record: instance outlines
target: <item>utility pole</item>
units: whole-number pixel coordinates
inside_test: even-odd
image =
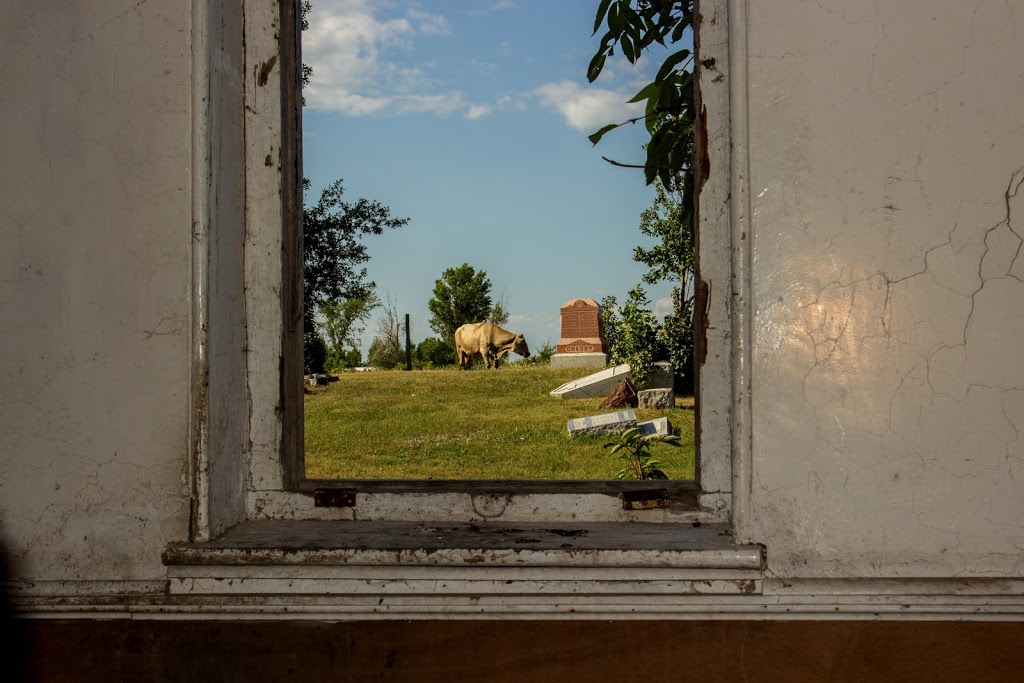
[[[407,312],[405,315],[405,325],[406,347],[406,370],[411,372],[412,368],[411,341],[410,326],[410,316]]]

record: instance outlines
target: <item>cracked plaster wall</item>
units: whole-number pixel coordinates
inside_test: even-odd
[[[1024,571],[1024,259],[1024,5],[1001,1],[916,3],[774,0],[751,2],[748,28],[754,307],[752,539],[767,544],[770,572],[782,576],[1020,576]]]
[[[773,2],[750,2],[749,49],[755,312],[752,537],[768,547],[769,571],[782,576],[901,576],[1020,575],[1024,533],[1021,432],[1024,428],[1024,365],[1019,359],[1024,322],[1024,215],[1024,68],[1021,12],[1007,3]],[[63,2],[0,4],[0,113],[7,164],[0,167],[2,364],[0,388],[0,523],[20,576],[36,579],[148,579],[165,575],[159,559],[164,543],[187,536],[190,224],[189,6],[130,0],[99,4]]]
[[[117,1],[99,3],[66,1],[0,3],[0,114],[5,164],[0,165],[0,320],[0,349],[0,536],[7,545],[18,576],[36,579],[146,579],[164,575],[159,552],[168,540],[186,538],[189,506],[185,479],[188,445],[190,229],[190,20],[188,3]]]

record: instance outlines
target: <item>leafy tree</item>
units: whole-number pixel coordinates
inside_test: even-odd
[[[639,246],[634,249],[633,259],[647,266],[648,270],[643,277],[643,283],[654,284],[663,281],[678,283],[673,309],[679,313],[687,297],[692,297],[694,265],[694,238],[692,220],[693,207],[687,200],[681,190],[667,191],[660,179],[655,182],[656,196],[651,206],[641,213],[639,226],[642,233],[660,242],[649,249]]]
[[[421,342],[416,348],[417,357],[425,366],[434,368],[454,365],[456,361],[454,345],[452,341],[435,337],[429,337]]]
[[[354,368],[362,365],[362,356],[361,351],[357,348],[349,348],[343,355],[341,359],[341,366],[347,368]]]
[[[487,320],[500,326],[504,326],[508,321],[510,317],[508,306],[507,296],[504,293],[499,300],[494,303]]]
[[[485,321],[492,313],[491,284],[484,270],[478,271],[465,262],[459,267],[446,269],[440,279],[436,280],[433,295],[428,304],[428,308],[431,313],[430,327],[444,340],[453,339],[455,330],[463,324]]]
[[[649,267],[643,281],[650,285],[663,280],[676,282],[673,313],[666,317],[658,356],[666,356],[673,362],[677,386],[683,391],[692,391],[693,374],[694,210],[695,203],[693,166],[695,106],[691,51],[687,48],[676,50],[674,46],[693,32],[694,0],[601,0],[593,28],[595,36],[604,25],[606,30],[588,68],[588,79],[592,82],[600,76],[607,58],[618,50],[632,65],[656,44],[671,51],[663,60],[653,81],[641,88],[631,101],[646,103],[644,115],[621,123],[609,124],[588,137],[597,145],[605,134],[623,125],[643,122],[649,134],[643,167],[646,183],[657,185],[657,196],[652,206],[641,215],[641,232],[661,241],[652,249],[636,248],[633,258]]]
[[[692,186],[691,161],[693,153],[694,107],[692,70],[687,69],[692,63],[692,52],[684,48],[672,52],[663,60],[654,80],[646,84],[629,102],[646,102],[644,115],[624,122],[606,125],[589,137],[593,144],[597,144],[606,133],[623,125],[643,122],[650,136],[646,146],[647,158],[642,166],[647,184],[659,177],[666,188],[674,188],[679,180]],[[593,29],[595,36],[602,26],[608,27],[588,67],[587,76],[590,82],[595,81],[603,71],[607,58],[618,50],[633,65],[644,52],[656,44],[666,48],[680,42],[692,26],[694,14],[693,0],[600,0]]]
[[[373,367],[383,369],[392,369],[396,368],[403,362],[404,358],[400,349],[395,346],[390,338],[380,337],[376,337],[372,342],[369,350],[367,364]]]
[[[672,361],[676,387],[680,392],[692,393],[694,386],[693,343],[694,250],[694,243],[692,206],[678,183],[676,192],[666,191],[659,178],[656,182],[656,196],[652,205],[641,213],[640,232],[661,242],[651,248],[635,247],[634,260],[647,265],[648,270],[643,277],[644,283],[653,284],[663,281],[676,283],[673,293],[673,312],[665,318],[661,343],[663,348],[658,355]]]
[[[322,320],[319,326],[327,345],[327,357],[325,365],[329,368],[354,367],[350,360],[355,357],[355,366],[361,361],[361,355],[357,347],[359,338],[365,328],[365,324],[373,310],[380,306],[380,301],[376,294],[371,291],[367,297],[344,299],[337,303],[324,304],[320,308]],[[354,357],[350,351],[355,351]]]
[[[377,334],[371,345],[368,354],[368,361],[370,365],[385,369],[392,369],[404,363],[405,357],[401,341],[403,325],[400,318],[393,300],[389,297],[377,324]]]
[[[609,350],[615,347],[619,334],[617,297],[609,294],[600,301],[600,315],[602,331]]]
[[[378,202],[361,198],[352,203],[342,200],[344,192],[342,181],[338,179],[324,189],[317,203],[304,209],[303,231],[304,251],[304,314],[308,319],[312,317],[314,307],[337,303],[341,300],[368,298],[376,284],[366,279],[367,271],[363,264],[370,260],[366,246],[361,240],[365,236],[382,234],[384,230],[402,227],[408,223],[408,219],[392,217],[389,208]]]
[[[408,219],[391,217],[390,209],[378,202],[361,198],[352,203],[343,200],[344,189],[340,179],[325,188],[315,205],[305,207],[303,213],[303,275],[304,297],[303,316],[307,354],[314,353],[308,333],[317,333],[316,312],[330,306],[337,306],[348,300],[365,300],[372,296],[375,284],[367,279],[365,264],[369,259],[367,248],[362,239],[369,235],[379,235],[386,229],[402,227],[408,223]],[[307,359],[307,372],[321,371],[311,359]]]
[[[659,339],[659,326],[655,317],[648,307],[648,300],[642,287],[638,286],[631,291],[625,304],[618,313],[618,318],[615,324],[617,332],[614,342],[610,344],[611,361],[615,364],[629,363],[633,380],[638,387],[642,389],[661,350]]]

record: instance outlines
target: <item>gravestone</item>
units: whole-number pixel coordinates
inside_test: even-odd
[[[673,388],[674,384],[674,369],[672,363],[667,361],[659,361],[654,364],[645,384],[644,389],[650,389]]]
[[[614,434],[636,426],[636,416],[632,409],[627,410],[568,420],[567,426],[570,436]]]
[[[630,368],[628,364],[624,364],[605,369],[582,378],[568,382],[551,391],[549,395],[565,399],[605,397],[621,380],[630,378]]]
[[[640,390],[637,395],[639,407],[655,409],[667,409],[675,407],[675,397],[673,388],[659,388],[655,389]]]
[[[636,426],[641,435],[657,435],[666,436],[671,435],[671,425],[667,417],[662,416],[656,419],[636,424]]]
[[[600,307],[593,299],[577,298],[570,300],[560,308],[561,322],[560,338],[556,346],[556,353],[552,356],[551,363],[553,367],[602,367],[607,364],[607,344],[601,332]]]

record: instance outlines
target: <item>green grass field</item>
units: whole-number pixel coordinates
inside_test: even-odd
[[[610,411],[599,408],[600,399],[561,400],[548,395],[555,387],[594,372],[588,369],[559,369],[529,365],[505,366],[496,371],[473,370],[387,371],[341,374],[339,381],[312,390],[305,396],[305,457],[307,478],[419,479],[612,479],[623,464],[603,447],[607,438],[570,438],[566,428],[567,420]],[[665,473],[674,481],[694,478],[693,398],[678,398],[672,410],[636,410],[638,422],[666,415],[684,447],[655,446],[653,450]]]

